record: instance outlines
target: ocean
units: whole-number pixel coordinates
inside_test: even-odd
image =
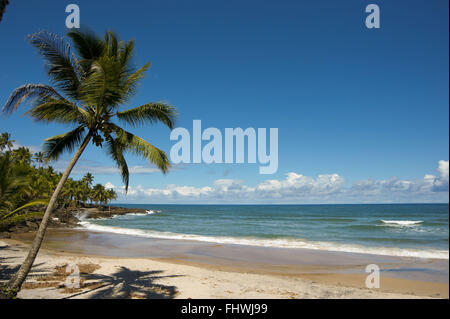
[[[157,238],[200,241],[214,243],[289,248],[301,248],[396,256],[449,259],[449,204],[391,204],[319,205],[184,205],[120,204],[119,206],[131,208],[141,208],[148,211],[143,214],[129,214],[106,219],[88,220],[84,219],[81,223],[81,227],[97,231],[125,234],[145,238]]]

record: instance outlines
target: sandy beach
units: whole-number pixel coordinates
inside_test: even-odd
[[[309,298],[448,298],[448,261],[411,258],[396,258],[374,255],[348,254],[302,250],[271,249],[230,245],[219,245],[184,241],[142,240],[133,237],[73,230],[51,230],[47,235],[43,248],[39,253],[32,271],[18,297],[23,298],[278,298],[288,299]],[[0,241],[0,278],[3,280],[16,269],[25,256],[33,233],[27,233]],[[369,289],[365,287],[365,264],[376,261],[382,270],[379,289]],[[80,273],[80,288],[67,287],[65,282],[74,283],[67,266],[76,264]]]

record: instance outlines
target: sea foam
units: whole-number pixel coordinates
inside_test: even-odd
[[[380,221],[386,224],[401,226],[410,226],[417,225],[423,223],[423,221],[404,220],[403,220],[382,220]]]

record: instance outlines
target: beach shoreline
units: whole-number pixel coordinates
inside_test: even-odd
[[[225,245],[177,240],[165,240],[133,238],[133,236],[99,233],[84,230],[64,229],[50,229],[35,264],[51,273],[52,268],[71,263],[84,265],[92,263],[100,267],[95,273],[106,278],[122,267],[132,272],[161,271],[162,277],[157,280],[163,285],[175,287],[170,296],[155,296],[144,292],[145,297],[168,298],[425,298],[448,298],[448,260],[439,260],[415,258],[397,258],[386,256],[311,250],[256,247],[236,245]],[[0,255],[5,261],[12,260],[5,266],[16,267],[25,256],[27,246],[33,238],[33,233],[14,234],[11,239],[2,239],[6,248],[0,249]],[[61,288],[49,287],[43,289],[36,284],[34,289],[23,289],[18,297],[25,298],[63,298],[64,294],[60,292]],[[365,287],[366,272],[364,267],[374,263],[380,266],[380,289],[369,289]],[[101,298],[93,292],[84,292],[79,297],[88,298]]]

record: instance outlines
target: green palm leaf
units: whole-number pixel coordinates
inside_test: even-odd
[[[175,108],[171,106],[164,103],[147,103],[147,104],[131,109],[121,112],[117,112],[116,114],[119,119],[125,122],[134,126],[140,125],[146,122],[153,123],[158,122],[162,122],[171,129],[173,129],[176,115]]]
[[[73,30],[67,33],[67,35],[71,40],[78,54],[79,58],[79,62],[85,72],[88,73],[90,69],[91,63],[102,55],[105,49],[105,45],[104,41],[93,33],[87,30]]]
[[[98,116],[106,111],[106,106],[113,108],[125,101],[124,98],[124,88],[121,73],[122,68],[119,61],[114,61],[114,58],[103,56],[92,63],[90,75],[85,80],[80,87],[80,96],[84,103],[88,105],[96,105],[96,112]]]
[[[135,43],[134,39],[129,41],[123,44],[123,46],[120,50],[120,61],[123,66],[128,66],[130,63],[131,59],[133,55],[133,51]],[[126,70],[129,71],[131,70]]]
[[[85,127],[80,126],[75,129],[69,132],[51,137],[46,139],[43,147],[44,153],[46,158],[50,160],[56,160],[65,152],[72,152],[81,142],[84,136]]]
[[[18,108],[21,103],[28,99],[42,99],[53,98],[57,99],[64,100],[64,99],[56,90],[51,87],[47,85],[41,84],[26,84],[14,90],[9,97],[2,109],[2,112],[6,114],[10,114]]]
[[[28,203],[17,208],[5,215],[0,219],[5,219],[11,216],[19,211],[29,207],[40,205],[46,205],[48,204],[48,200],[37,200],[29,202]]]
[[[112,138],[113,137],[109,137],[108,139],[107,137],[107,152],[115,162],[121,173],[122,180],[125,186],[125,190],[127,193],[129,182],[129,172],[128,168],[127,163],[123,154],[126,148],[117,140]]]
[[[123,85],[124,86],[123,90],[124,92],[125,98],[129,98],[133,96],[136,92],[139,81],[145,76],[145,72],[149,69],[150,65],[150,63],[146,63],[145,65],[127,77]]]
[[[148,142],[137,136],[133,134],[128,132],[121,128],[113,124],[110,124],[111,129],[116,135],[119,142],[124,145],[127,151],[129,151],[139,156],[146,158],[150,163],[155,165],[164,173],[166,173],[170,166],[170,163],[165,153]]]
[[[63,38],[51,33],[40,31],[29,36],[30,43],[37,48],[39,52],[47,62],[46,66],[48,74],[58,88],[72,98],[76,98],[78,93],[77,92],[80,81],[80,76],[81,68],[78,64],[77,60],[71,55],[70,44],[66,43]]]
[[[70,101],[50,98],[46,98],[47,102],[38,105],[34,107],[28,112],[35,120],[40,121],[50,122],[67,123],[88,123],[89,116],[88,112],[72,103]]]

